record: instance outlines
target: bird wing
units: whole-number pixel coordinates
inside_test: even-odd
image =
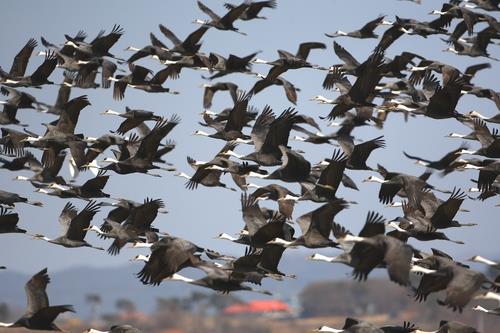
[[[404,33],[402,30],[402,26],[398,23],[396,22],[393,26],[385,31],[376,48],[376,49],[384,51],[385,50],[397,39],[403,35]]]
[[[462,203],[466,197],[465,193],[460,191],[460,189],[454,189],[452,193],[448,199],[440,205],[438,207],[431,218],[431,222],[434,227],[439,228],[447,227],[451,222],[459,210]]]
[[[284,89],[287,98],[292,104],[296,105],[297,101],[297,91],[298,89],[290,82],[286,80],[281,77],[279,77],[275,80],[280,81]]]
[[[152,33],[150,33],[150,37],[151,45],[164,49],[167,49],[167,46],[162,42]]]
[[[182,44],[182,42],[171,30],[164,26],[165,25],[160,24],[159,27],[160,31],[175,45],[173,46],[178,46]]]
[[[368,158],[372,151],[378,148],[385,148],[385,139],[381,136],[365,142],[354,146],[354,148],[350,156],[350,164],[354,166],[361,166],[365,164]]]
[[[270,129],[270,126],[275,119],[275,116],[270,106],[266,105],[260,115],[256,119],[251,132],[251,137],[255,147],[255,151],[260,151],[266,139],[266,137]]]
[[[262,226],[266,224],[266,220],[258,204],[258,201],[251,195],[249,196],[245,193],[241,193],[241,202],[242,216],[250,236],[254,235]]]
[[[458,266],[456,266],[453,278],[446,287],[446,297],[444,303],[452,307],[461,309],[466,306],[479,289],[486,279],[482,273],[478,272]]]
[[[102,68],[101,80],[101,84],[102,88],[109,88],[111,83],[109,79],[111,76],[112,78],[114,74],[117,69],[117,65],[114,63],[110,61],[104,59],[101,66]]]
[[[370,33],[384,20],[385,16],[381,16],[365,24],[360,30],[360,32],[365,33]]]
[[[19,217],[17,213],[10,213],[10,212],[7,208],[1,207],[0,208],[0,230],[15,230],[17,224],[19,220]]]
[[[143,138],[137,152],[134,156],[135,157],[143,158],[152,161],[154,157],[159,146],[160,142],[174,127],[180,123],[180,117],[174,114],[169,120],[161,120],[157,122],[155,126],[150,133]]]
[[[57,122],[57,126],[58,130],[66,134],[74,134],[74,131],[79,118],[80,113],[82,109],[89,105],[91,105],[88,99],[87,95],[82,95],[71,100],[64,104],[59,118]]]
[[[93,52],[98,54],[102,56],[106,54],[109,50],[119,39],[123,35],[124,31],[119,25],[114,25],[112,30],[109,34],[96,37],[91,43],[92,48]]]
[[[142,205],[134,208],[131,212],[125,223],[131,223],[139,230],[149,229],[152,223],[158,214],[158,210],[166,205],[164,203],[161,199],[151,199],[147,198]]]
[[[383,52],[376,52],[371,54],[369,58],[361,65],[357,69],[359,75],[349,92],[349,96],[356,102],[361,103],[365,103],[368,96],[372,94],[376,86],[380,80],[382,76],[381,75],[384,63],[383,64],[384,59]]]
[[[285,247],[278,245],[269,244],[264,247],[260,256],[259,268],[262,268],[267,271],[272,273],[276,273],[280,274],[278,267],[280,261],[283,253],[286,249]]]
[[[38,82],[46,80],[54,70],[56,68],[58,60],[57,59],[56,55],[52,52],[48,52],[43,63],[33,72],[31,76],[32,80]]]
[[[480,141],[482,147],[487,147],[491,145],[495,140],[495,139],[488,128],[486,124],[482,119],[476,118],[474,121],[474,130],[476,134],[477,139]]]
[[[207,25],[203,25],[191,33],[187,37],[182,44],[185,48],[192,48],[198,43],[205,33],[205,32],[211,27]]]
[[[38,45],[35,39],[31,38],[24,46],[14,58],[11,68],[9,72],[10,75],[16,77],[20,77],[24,76],[27,68],[28,63],[34,49]]]
[[[312,49],[326,49],[326,45],[324,43],[316,42],[307,42],[305,43],[301,43],[296,54],[297,57],[306,60],[309,54]]]
[[[335,54],[347,65],[350,67],[358,68],[356,67],[360,66],[360,63],[352,56],[353,55],[349,52],[343,47],[338,43],[335,40],[333,44]]]
[[[40,309],[30,317],[29,321],[35,323],[46,323],[50,324],[56,319],[59,314],[66,312],[75,312],[72,305],[60,305],[56,306],[48,306]]]
[[[311,224],[309,228],[310,229],[314,227],[325,239],[328,239],[332,230],[332,224],[336,215],[344,209],[347,208],[347,204],[342,200],[332,201],[327,203],[312,211],[311,220]]]
[[[317,187],[316,191],[322,192],[321,190],[327,191],[331,197],[335,197],[335,194],[342,180],[343,174],[346,166],[347,160],[347,156],[340,150],[335,150],[327,166],[321,173],[319,179],[317,183]]]
[[[239,5],[234,8],[230,9],[220,20],[220,22],[227,26],[229,26],[242,15],[249,6],[250,2],[248,1],[244,1]]]
[[[216,14],[209,8],[200,1],[197,1],[198,6],[200,9],[202,11],[209,16],[210,16],[213,21],[219,21],[221,18]]]
[[[100,172],[103,170],[100,170],[97,176],[90,179],[85,182],[81,187],[82,191],[89,191],[102,190],[105,186],[107,182],[109,179],[109,175],[105,175],[104,172]]]
[[[47,284],[51,281],[47,273],[47,268],[45,268],[33,276],[25,285],[25,290],[27,297],[27,305],[26,314],[33,314],[41,309],[49,306],[49,302],[46,290]]]
[[[83,241],[85,237],[87,232],[85,229],[89,227],[90,223],[94,216],[98,212],[100,208],[100,204],[96,203],[96,201],[90,201],[81,212],[76,216],[72,219],[68,229],[66,233],[66,237],[72,240]]]
[[[261,150],[264,153],[272,153],[281,154],[279,148],[280,145],[287,146],[290,132],[295,121],[295,117],[297,113],[294,108],[287,108],[275,119],[271,123],[263,144],[262,143]]]
[[[360,232],[359,232],[358,236],[363,237],[372,237],[378,235],[383,235],[385,232],[385,226],[384,224],[385,220],[382,215],[372,211],[369,211],[364,226]]]
[[[62,108],[64,104],[68,102],[70,97],[71,91],[71,87],[67,86],[66,84],[62,84],[59,89],[55,104],[54,106],[57,107]],[[72,84],[76,76],[74,73],[64,71],[64,83],[71,84]]]
[[[59,217],[59,222],[63,228],[64,232],[65,233],[66,233],[68,229],[73,218],[77,216],[78,212],[76,208],[72,203],[68,202],[64,207]]]
[[[230,111],[228,119],[224,128],[224,131],[228,132],[231,131],[236,131],[241,132],[241,131],[246,123],[247,115],[247,110],[248,104],[251,94],[242,92],[239,97],[237,101],[231,111]]]
[[[385,245],[386,243],[386,249],[384,257],[384,260],[387,266],[387,270],[391,281],[395,282],[401,285],[405,286],[409,284],[409,276],[412,260],[413,255],[413,251],[412,247],[406,244],[399,240],[389,236],[386,236]]]

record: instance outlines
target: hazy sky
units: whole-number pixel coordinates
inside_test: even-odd
[[[0,1],[3,27],[1,42],[0,65],[8,71],[14,56],[29,38],[44,37],[53,43],[63,43],[65,34],[73,35],[80,29],[87,31],[90,41],[102,28],[109,32],[114,24],[120,24],[126,32],[110,52],[127,59],[131,54],[123,50],[128,46],[142,47],[149,44],[149,33],[153,32],[170,47],[170,42],[159,32],[158,24],[165,24],[182,39],[198,27],[190,22],[197,18],[206,18],[194,1],[91,1],[79,2],[57,1]],[[434,18],[426,14],[442,2],[426,0],[423,5],[391,0],[327,0],[301,1],[279,0],[277,9],[263,11],[269,19],[234,23],[249,36],[210,29],[203,38],[202,52],[208,53],[212,51],[226,56],[230,53],[243,56],[261,49],[260,59],[273,60],[277,58],[276,50],[281,49],[295,53],[300,42],[321,41],[328,45],[328,50],[312,50],[309,62],[327,67],[340,61],[333,52],[332,41],[323,34],[340,29],[347,31],[358,29],[368,21],[383,13],[391,21],[395,15],[425,20]],[[220,232],[235,233],[243,227],[240,209],[240,193],[218,188],[200,187],[193,192],[184,188],[185,180],[164,172],[163,179],[141,175],[118,175],[110,172],[111,177],[104,191],[114,196],[140,201],[147,197],[163,199],[170,214],[159,215],[154,225],[164,231],[190,240],[204,247],[234,254],[243,254],[245,248],[214,239]],[[194,173],[186,162],[186,155],[201,160],[210,160],[223,145],[223,141],[191,135],[199,126],[202,98],[203,72],[184,69],[179,80],[165,82],[167,86],[180,91],[181,95],[151,94],[129,88],[123,101],[112,100],[112,89],[84,90],[77,88],[72,90],[72,97],[87,94],[92,105],[82,111],[76,132],[96,137],[118,127],[121,118],[98,115],[108,108],[122,112],[126,106],[149,110],[167,117],[177,113],[183,120],[167,137],[177,142],[177,148],[166,158],[180,170],[190,175]],[[454,120],[437,120],[415,117],[405,124],[402,115],[391,115],[382,130],[366,126],[353,131],[356,137],[365,141],[384,134],[388,148],[375,150],[367,164],[375,167],[378,162],[390,170],[418,175],[425,170],[403,156],[402,151],[434,159],[459,146],[461,141],[443,137],[450,132],[468,133],[469,129]],[[20,235],[0,235],[0,263],[15,271],[34,272],[47,265],[53,271],[73,266],[113,266],[126,264],[138,251],[126,249],[118,256],[113,257],[103,252],[90,249],[68,249]],[[498,254],[498,209],[493,206],[499,201],[491,199],[480,204],[468,199],[463,206],[472,212],[458,215],[459,221],[480,223],[474,229],[446,230],[450,238],[464,240],[466,245],[448,244],[444,242],[412,242],[422,250],[437,247],[456,254],[460,260],[477,253],[493,255]],[[16,210],[20,216],[20,227],[55,239],[61,232],[57,219],[67,200],[37,194],[29,183],[11,180],[18,174],[29,176],[29,172],[15,173],[0,169],[1,188],[44,202],[45,206],[41,208],[18,204]],[[360,203],[340,213],[335,220],[357,233],[364,222],[368,210],[376,210],[389,219],[402,214],[401,210],[385,208],[377,200],[379,185],[360,182],[373,173],[362,171],[346,171],[358,183],[359,193],[342,187],[337,195]],[[318,117],[327,115],[331,108],[308,100],[318,93],[332,99],[338,94],[321,88],[325,72],[309,69],[289,70],[283,76],[300,88],[297,111],[316,118],[325,133],[332,131]],[[447,46],[436,35],[425,39],[419,36],[403,36],[388,49],[387,56],[391,57],[404,51],[415,52],[425,57],[449,63],[462,70],[469,65],[489,61],[456,56],[441,51]],[[261,109],[268,103],[277,115],[290,105],[280,87],[272,87],[252,98],[250,104]],[[477,171],[468,171],[443,178],[433,174],[429,182],[439,188],[469,188],[474,184],[468,179],[477,178]],[[456,107],[462,114],[475,109],[490,117],[498,111],[492,102],[465,95]],[[364,61],[378,41],[338,38],[338,42],[347,49],[360,61]],[[328,145],[315,145],[290,141],[292,147],[306,151],[306,156],[312,163],[331,156],[334,148]],[[37,113],[32,110],[19,110],[18,117],[22,123],[30,123],[30,130],[43,134],[43,128],[39,123],[52,121],[55,116]],[[499,65],[492,61],[492,68],[478,73],[473,83],[498,90]],[[54,104],[59,86],[44,86],[43,89],[26,89],[41,101]],[[242,74],[233,74],[220,80],[236,82],[242,90],[250,90],[256,79]],[[233,103],[225,93],[215,95],[212,111],[220,111]],[[317,204],[299,203],[294,214],[295,218],[315,208]],[[206,0],[206,4],[217,13],[223,13],[222,1]],[[140,64],[156,71],[162,67],[150,58],[141,60]],[[110,242],[91,235],[88,242],[108,248]],[[31,73],[44,59],[34,56],[30,61],[27,73]],[[103,208],[92,223],[100,225],[110,209]],[[50,79],[60,83],[62,71],[57,69]],[[303,251],[287,250],[286,256],[305,256]],[[269,68],[264,65],[255,65],[254,70],[266,74]],[[71,199],[80,211],[85,205],[86,201]],[[237,153],[249,153],[252,147],[237,147]],[[488,50],[498,58],[498,46],[491,45]],[[89,173],[80,176],[76,183],[81,184],[89,177]],[[225,175],[224,181],[230,186],[234,186],[230,177]],[[298,184],[285,185],[298,193]],[[336,250],[322,250],[326,254],[334,254]],[[274,202],[267,202],[265,206],[276,207]],[[379,27],[376,31],[381,34],[386,27]],[[473,149],[478,148],[478,143],[471,143]],[[35,53],[44,49],[39,45]],[[63,175],[68,176],[65,165]],[[448,196],[437,194],[444,199]]]

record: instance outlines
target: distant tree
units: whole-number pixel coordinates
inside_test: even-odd
[[[182,309],[182,301],[179,299],[174,297],[172,298],[157,298],[156,300],[157,304],[156,308],[158,312],[171,312],[178,311]]]
[[[128,299],[122,298],[116,301],[115,306],[119,311],[127,312],[131,312],[135,311],[136,308],[134,302]]]
[[[208,299],[208,303],[217,311],[220,311],[225,308],[231,305],[236,304],[243,303],[243,301],[239,298],[235,296],[222,294],[213,293],[212,295],[211,293]]]
[[[91,319],[95,319],[97,314],[97,309],[100,304],[101,306],[102,300],[99,294],[87,294],[85,299],[86,303],[90,305],[91,317]]]
[[[10,316],[10,309],[7,303],[1,303],[0,306],[0,320],[3,321],[7,321],[7,320]]]

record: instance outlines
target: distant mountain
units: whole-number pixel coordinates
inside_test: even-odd
[[[157,298],[182,297],[188,296],[194,290],[208,293],[213,291],[177,282],[164,282],[158,287],[142,285],[135,275],[142,267],[143,263],[132,263],[125,266],[114,268],[91,268],[87,267],[71,268],[58,272],[51,272],[49,267],[51,282],[48,287],[48,292],[51,304],[74,304],[78,316],[85,318],[89,315],[89,305],[85,303],[85,296],[90,293],[100,294],[103,303],[99,311],[103,313],[114,311],[115,301],[120,298],[127,298],[133,301],[139,310],[146,312],[154,311]],[[297,275],[296,279],[287,278],[283,281],[265,280],[262,286],[255,286],[273,292],[274,296],[286,300],[294,300],[304,287],[313,282],[328,280],[336,280],[348,277],[348,270],[344,266],[325,263],[314,262],[304,259],[308,254],[301,251],[288,250],[293,254],[287,254],[283,259],[280,265],[280,270],[285,273]],[[0,271],[0,302],[8,303],[12,308],[24,309],[26,300],[24,285],[31,276],[7,270]],[[262,298],[262,295],[245,292],[236,292],[236,296],[245,299]],[[191,277],[203,276],[197,270],[183,270],[182,274]]]

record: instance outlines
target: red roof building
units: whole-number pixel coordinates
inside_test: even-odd
[[[262,314],[280,312],[290,312],[289,306],[285,303],[279,300],[254,300],[247,303],[236,304],[226,307],[223,311],[224,314],[232,315],[245,314]]]

